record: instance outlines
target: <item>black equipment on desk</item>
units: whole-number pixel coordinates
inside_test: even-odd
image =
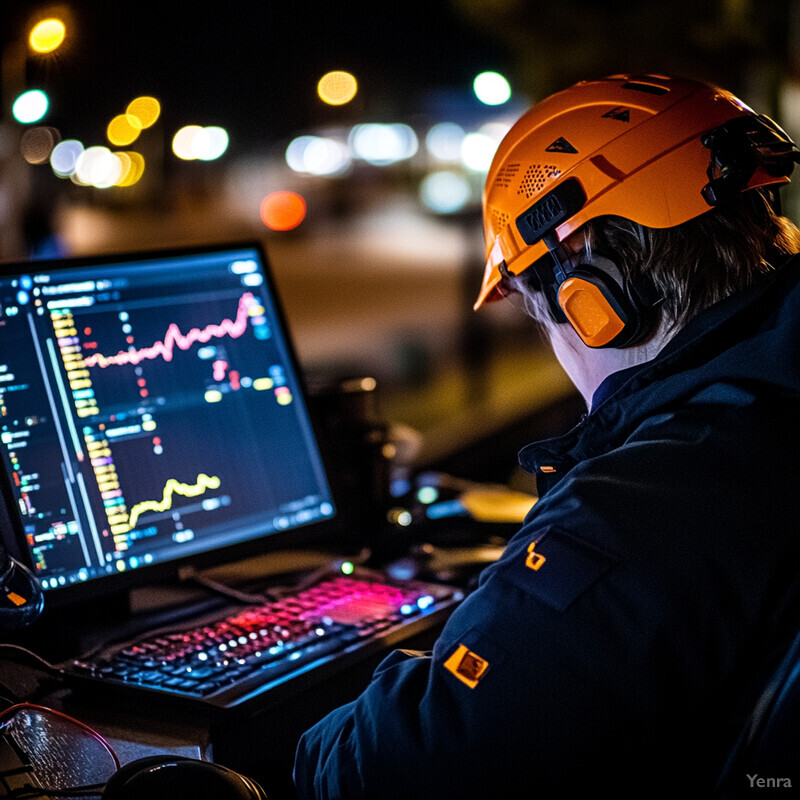
[[[171,800],[184,797],[188,800],[267,800],[267,796],[261,786],[249,778],[220,765],[200,760],[173,756],[149,756],[125,765],[109,779],[103,791],[101,800]]]
[[[0,631],[11,631],[28,626],[38,619],[44,609],[44,597],[41,587],[31,570],[9,555],[4,545],[0,541]]]
[[[47,608],[70,622],[132,589],[254,555],[311,545],[334,551],[352,521],[343,517],[318,440],[287,327],[261,246],[249,244],[0,265],[0,481],[4,502],[0,508],[0,530],[8,552],[31,568],[42,588]],[[98,679],[229,707],[263,692],[263,685],[281,682],[335,657],[355,659],[441,621],[460,597],[456,593],[423,588],[408,602],[416,609],[410,615],[396,608],[381,610],[381,630],[362,628],[357,641],[347,640],[342,620],[331,614],[306,615],[301,633],[280,645],[265,635],[256,647],[249,638],[255,629],[239,633],[251,643],[226,659],[227,681],[247,673],[244,691],[218,686],[208,694],[187,683],[213,664],[176,663],[170,652],[159,658],[179,669],[167,679],[155,678],[155,668],[144,667],[136,678],[119,675],[117,662],[91,666],[80,658],[67,671],[78,682]],[[369,613],[366,620],[350,620],[345,624],[375,623]],[[418,605],[423,597],[433,598],[429,608]],[[208,674],[205,683],[224,680]]]

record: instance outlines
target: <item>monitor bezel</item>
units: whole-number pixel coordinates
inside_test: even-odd
[[[334,507],[334,514],[330,517],[284,531],[270,531],[246,540],[141,566],[136,569],[108,575],[101,575],[84,582],[72,583],[45,591],[45,609],[59,609],[86,601],[129,592],[136,588],[166,581],[179,581],[183,575],[199,570],[226,565],[246,558],[282,550],[324,545],[328,549],[334,550],[341,523],[339,508],[325,453],[318,421],[314,417],[309,399],[307,376],[298,359],[293,337],[264,243],[256,239],[229,242],[157,248],[138,251],[108,252],[83,256],[0,262],[0,278],[15,274],[51,273],[72,268],[93,267],[124,262],[131,264],[153,260],[196,256],[252,249],[259,254],[267,290],[272,298],[277,322],[283,334],[286,353],[295,375],[300,391],[302,404],[309,421]],[[21,514],[15,512],[16,504],[8,472],[3,465],[0,469],[0,538],[11,556],[33,570],[32,560],[26,542]]]

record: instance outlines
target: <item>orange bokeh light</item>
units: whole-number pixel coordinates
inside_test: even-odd
[[[261,219],[268,228],[278,231],[287,231],[296,228],[304,219],[306,215],[306,203],[302,196],[295,192],[284,190],[271,193],[264,198],[261,204],[260,213]]]
[[[343,71],[333,71],[327,73],[319,80],[317,88],[318,96],[326,103],[332,105],[343,105],[351,101],[356,95],[358,88],[357,81],[351,73]]]

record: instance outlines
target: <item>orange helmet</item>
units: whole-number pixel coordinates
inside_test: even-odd
[[[501,269],[518,275],[549,251],[544,239],[561,241],[591,219],[605,215],[620,216],[650,228],[673,227],[701,215],[729,194],[765,185],[785,183],[800,153],[785,133],[768,118],[757,114],[732,94],[720,88],[692,80],[656,75],[615,75],[599,80],[581,82],[540,102],[519,119],[500,144],[489,170],[483,197],[484,230],[488,260],[476,308],[500,295]]]

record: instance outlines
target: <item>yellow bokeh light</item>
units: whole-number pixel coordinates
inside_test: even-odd
[[[116,186],[123,187],[128,187],[134,185],[142,177],[145,166],[145,161],[143,156],[139,153],[131,151],[123,151],[116,154],[122,164],[122,173],[116,182]]]
[[[318,83],[317,89],[318,95],[323,102],[332,105],[342,105],[348,103],[355,97],[358,88],[356,79],[351,73],[344,71],[331,71],[324,75]]]
[[[66,35],[66,27],[62,21],[58,19],[52,18],[38,22],[32,29],[29,36],[29,43],[32,50],[38,53],[48,53],[53,51],[61,45]]]
[[[126,110],[126,114],[138,118],[142,129],[148,128],[156,122],[160,115],[161,106],[159,102],[156,98],[148,96],[141,96],[131,101]]]
[[[140,133],[142,126],[139,118],[131,114],[121,114],[112,119],[107,128],[107,137],[110,142],[117,146],[127,146],[137,139]]]

